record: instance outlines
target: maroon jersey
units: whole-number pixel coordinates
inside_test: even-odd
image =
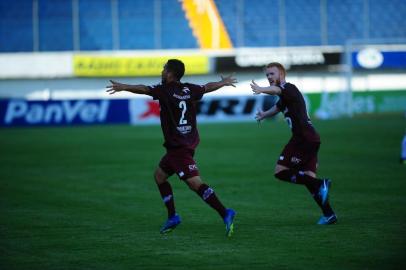
[[[204,86],[186,83],[174,82],[164,84],[159,84],[154,86],[150,86],[151,94],[154,99],[159,101],[160,107],[160,116],[161,126],[165,140],[164,145],[167,149],[185,148],[194,150],[200,141],[196,121],[196,116],[197,112],[196,107],[197,101],[201,99],[205,90]]]
[[[281,91],[280,98],[276,105],[281,112],[283,112],[285,118],[292,131],[292,140],[316,142],[320,142],[320,137],[314,128],[308,115],[304,99],[302,95],[296,86],[290,83],[285,83],[280,85]]]

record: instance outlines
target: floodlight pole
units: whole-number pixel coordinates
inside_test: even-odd
[[[353,71],[352,54],[353,44],[352,40],[348,40],[346,43],[345,48],[345,73],[346,83],[345,87],[346,87],[344,96],[343,101],[343,105],[346,106],[346,110],[344,109],[345,113],[346,112],[347,116],[351,117],[353,116],[352,99],[352,87]]]
[[[350,118],[354,114],[353,102],[353,95],[352,82],[354,78],[354,71],[353,67],[352,56],[354,51],[356,52],[362,48],[362,47],[377,46],[399,45],[404,46],[406,43],[406,38],[386,38],[382,39],[355,39],[347,40],[345,44],[345,52],[344,67],[344,76],[346,81],[344,98],[343,99],[343,103],[347,110],[344,110]]]

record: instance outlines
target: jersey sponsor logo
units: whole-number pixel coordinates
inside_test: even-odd
[[[190,95],[186,95],[182,96],[178,95],[175,93],[174,92],[173,97],[174,97],[178,99],[183,100],[189,99],[192,97]]]
[[[198,170],[198,168],[196,164],[190,164],[192,165],[188,165],[189,171],[194,171]]]
[[[191,132],[192,128],[192,126],[188,125],[186,126],[178,126],[177,129],[181,134],[187,134]]]
[[[10,100],[7,104],[3,120],[3,124],[7,125],[20,124],[37,125],[60,124],[81,123],[101,123],[106,121],[106,118],[109,107],[109,100],[96,101],[84,100],[46,101],[36,101],[14,100]]]

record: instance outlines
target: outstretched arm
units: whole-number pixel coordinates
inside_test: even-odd
[[[258,110],[257,115],[256,113],[255,119],[259,122],[264,119],[267,118],[273,117],[275,115],[280,112],[280,111],[276,105],[273,105],[269,110],[265,111]]]
[[[108,92],[110,93],[108,94],[114,94],[117,92],[125,91],[130,92],[136,94],[140,94],[151,95],[151,93],[150,88],[144,85],[134,85],[124,84],[111,80],[110,79],[111,85],[110,85],[105,88],[109,88],[105,91]]]
[[[277,86],[272,86],[262,87],[256,84],[254,80],[253,79],[251,85],[250,83],[251,88],[255,95],[259,94],[264,93],[264,94],[277,95],[281,93],[281,88]]]
[[[210,82],[206,84],[205,85],[205,93],[208,93],[219,89],[224,86],[231,86],[235,87],[235,85],[233,84],[237,83],[237,79],[232,76],[234,75],[230,75],[226,77],[221,76],[221,80],[217,82]]]

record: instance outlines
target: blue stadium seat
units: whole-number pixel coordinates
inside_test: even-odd
[[[113,50],[112,16],[111,0],[81,0],[79,3],[79,15],[80,37],[80,50]]]
[[[238,47],[296,46],[323,45],[344,45],[348,39],[383,38],[406,38],[406,20],[402,19],[406,13],[406,0],[388,0],[383,2],[379,0],[326,0],[326,14],[325,37],[322,36],[322,0],[285,0],[281,1],[271,0],[214,0],[217,6],[234,45]],[[243,18],[237,15],[239,11],[237,5],[243,5]],[[243,42],[236,40],[242,32],[244,36]],[[280,19],[282,9],[286,15]]]
[[[198,45],[196,39],[193,35],[192,29],[189,26],[188,22],[182,9],[181,4],[178,0],[166,0],[161,2],[161,6],[162,22],[161,27],[162,39],[162,48],[166,49],[179,48],[183,49],[188,48],[198,48]]]
[[[33,51],[33,36],[32,13],[32,0],[22,0],[18,1],[0,1],[0,52],[14,52]]]
[[[154,1],[144,0],[133,1],[129,0],[119,0],[120,34],[120,49],[159,49],[182,48],[197,48],[197,44],[183,12],[179,1],[175,0],[169,0],[161,1],[160,13],[161,13],[160,25],[154,25],[159,22],[155,21],[154,12]],[[160,33],[154,33],[155,29],[160,29]]]
[[[278,46],[280,42],[278,13],[279,7],[279,1],[269,0],[257,1],[241,0],[237,1],[229,0],[216,0],[215,2],[232,42],[235,47],[257,47]],[[242,4],[242,9],[237,6]]]
[[[339,1],[327,1],[327,14],[328,18],[327,23],[327,41],[329,45],[344,45],[347,39],[359,39],[364,38],[364,28],[367,27],[364,23],[363,18],[363,4],[364,0],[343,0]]]
[[[243,16],[242,11],[238,7],[239,1],[227,0],[221,1],[215,1],[217,8],[226,28],[232,42],[233,46],[243,47],[244,43],[242,39],[241,34],[243,30],[238,27],[238,22]]]
[[[50,0],[39,0],[38,4],[39,26],[39,51],[61,51],[72,50],[74,49],[73,40],[73,32],[72,9],[72,0],[60,0],[56,1]]]
[[[119,0],[118,4],[120,36],[120,49],[132,50],[135,49],[154,49],[154,1],[144,0],[133,1],[131,0]]]
[[[406,0],[393,0],[389,1],[369,0],[369,16],[370,20],[369,31],[370,29],[369,36],[371,38],[399,38],[401,37],[406,38],[406,22],[405,18],[406,12]]]
[[[320,11],[320,0],[311,0],[303,1],[299,3],[295,0],[285,0],[285,4],[286,46],[316,46],[321,45],[321,25],[320,20],[321,16]]]
[[[15,52],[32,51],[36,49],[40,51],[99,50],[112,50],[117,45],[122,50],[153,49],[198,48],[197,42],[188,23],[179,0],[102,0],[22,0],[16,1],[0,0],[0,52]],[[348,39],[370,39],[406,38],[406,0],[398,0],[317,0],[214,0],[234,46],[235,47],[313,46],[326,45],[344,45]],[[118,44],[114,45],[112,6],[116,2],[118,14]],[[33,14],[34,2],[38,4],[38,47],[34,49],[34,21]],[[78,4],[79,25],[78,40],[74,36],[73,5]],[[75,46],[74,41],[80,41]],[[157,21],[156,14],[160,16]]]

